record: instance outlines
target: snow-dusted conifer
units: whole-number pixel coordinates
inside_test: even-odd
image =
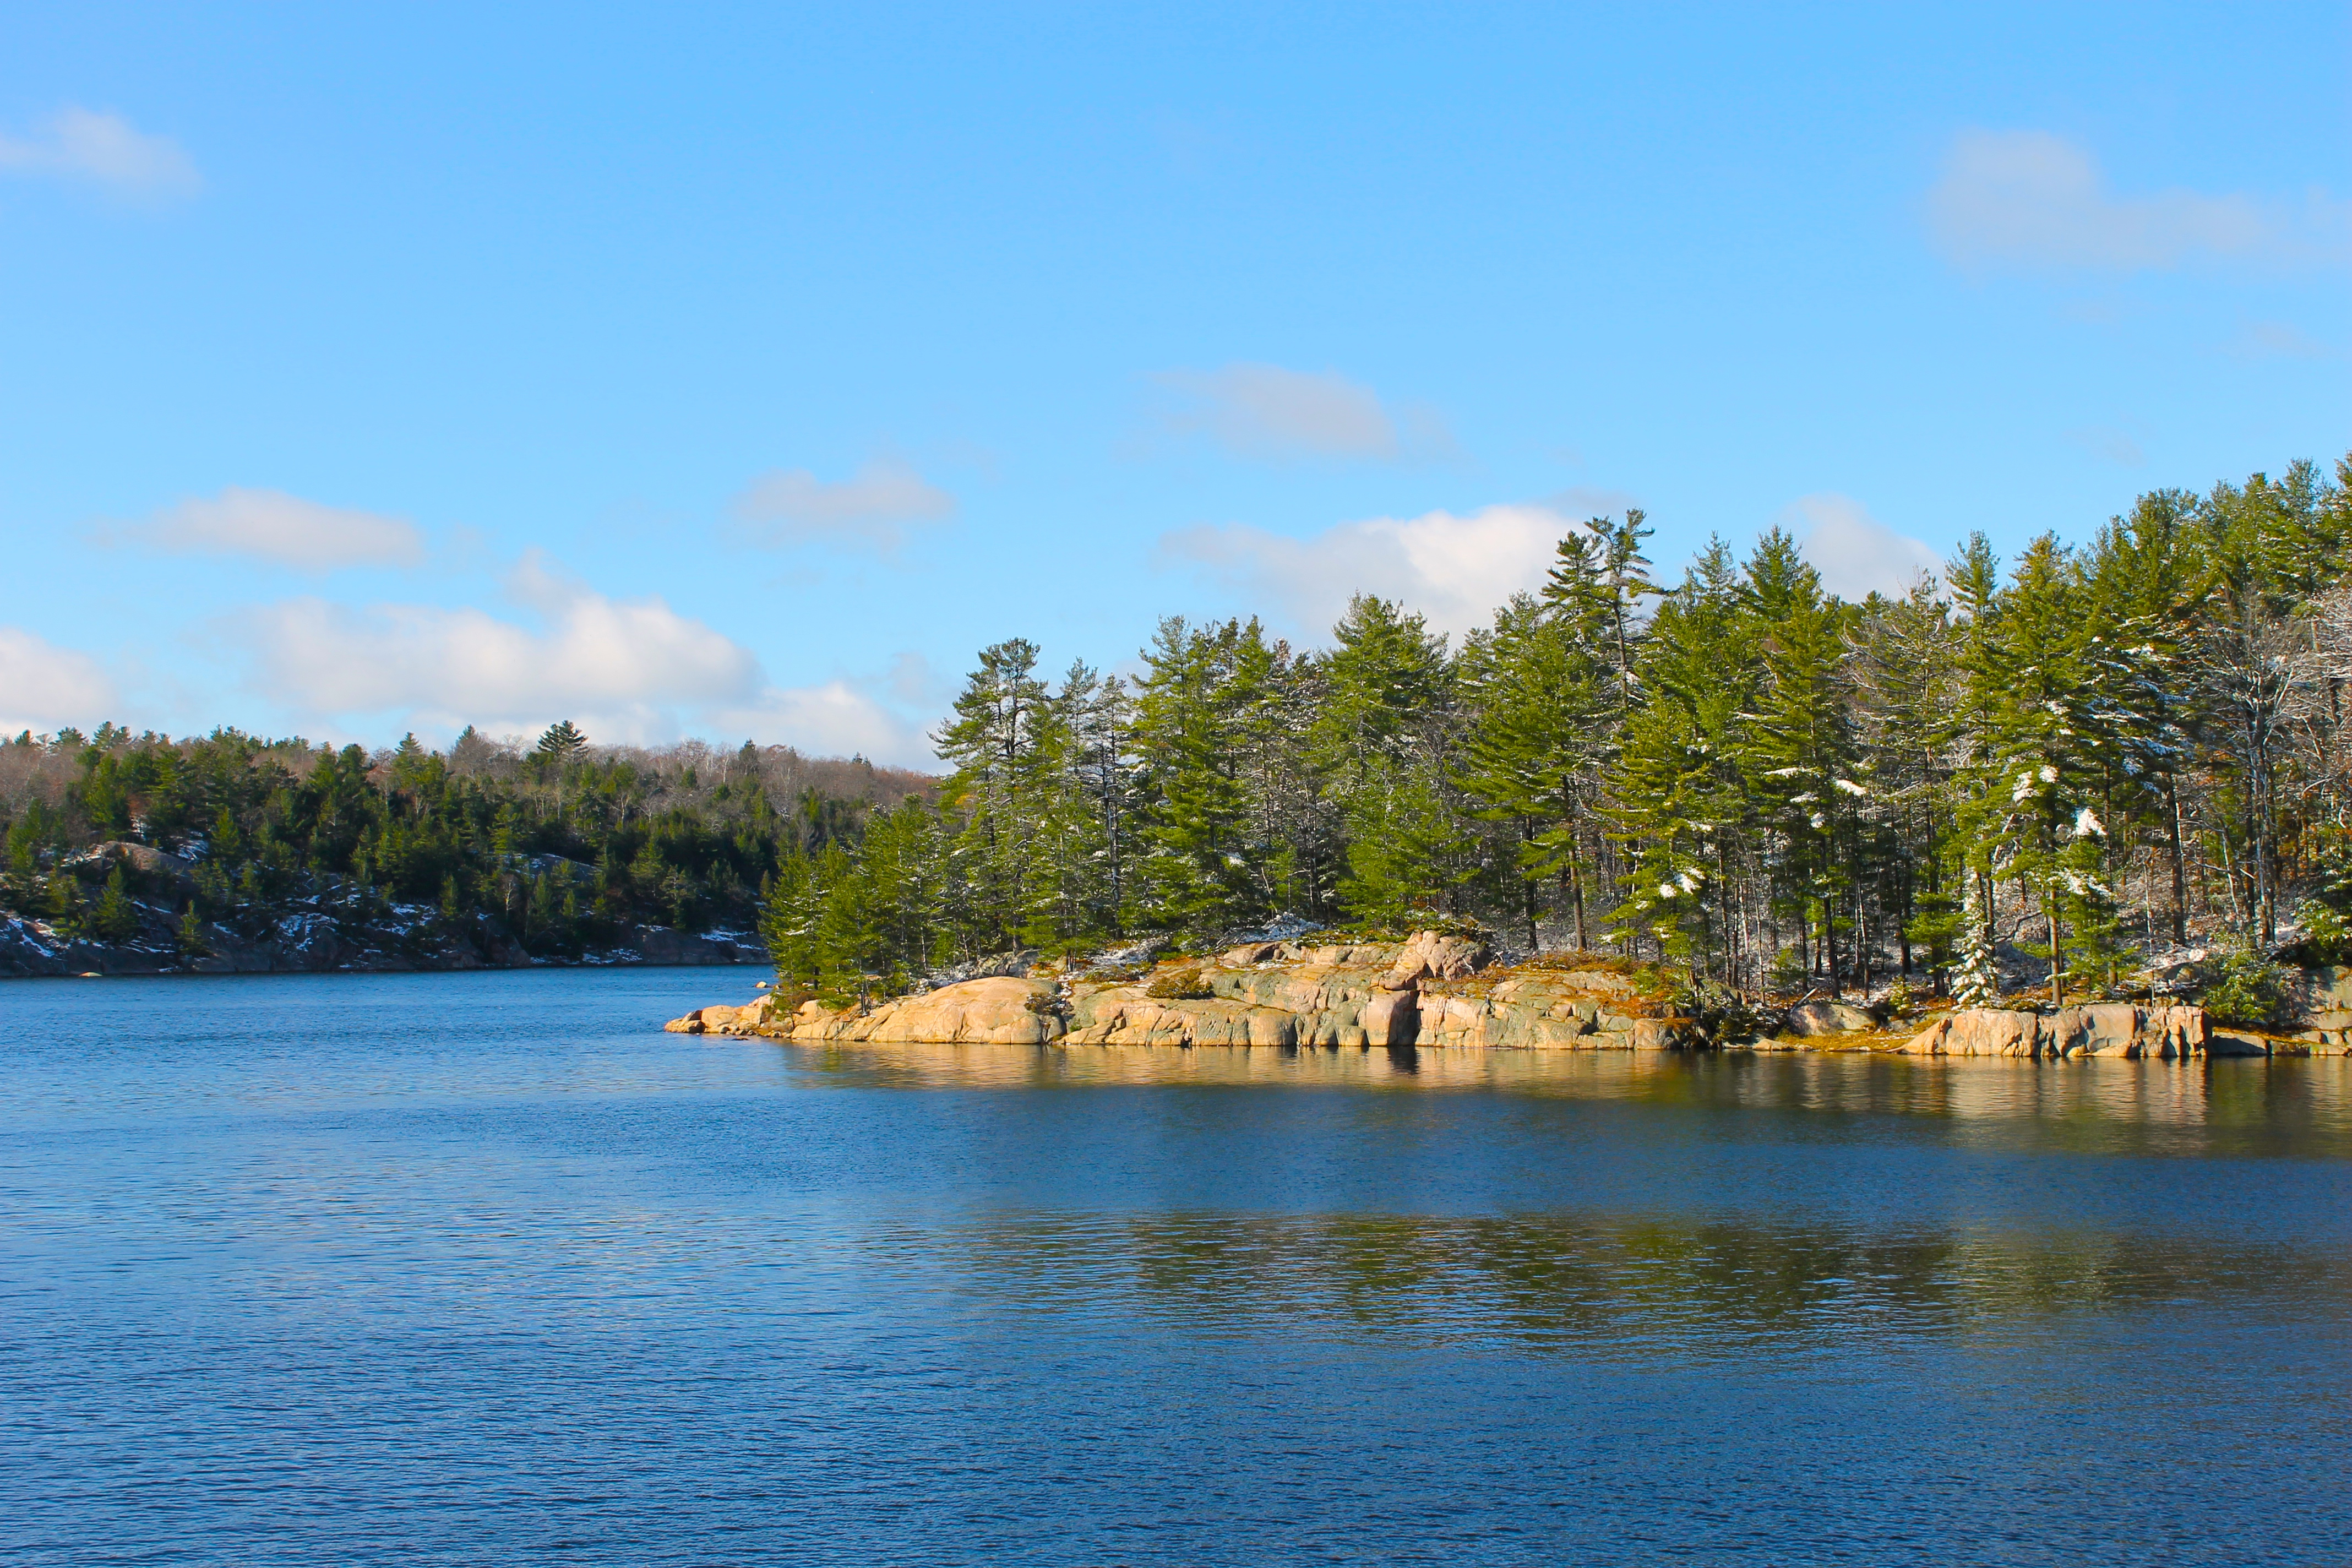
[[[1972,876],[1969,879],[1962,919],[1963,931],[1958,961],[1953,973],[1952,994],[1955,1004],[1962,1007],[1996,1006],[2000,997],[2000,984],[1989,926],[1982,909],[1976,881]]]

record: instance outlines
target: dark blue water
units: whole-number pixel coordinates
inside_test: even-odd
[[[46,1563],[2346,1563],[2352,1540],[2352,1071],[2341,1061],[2145,1064],[923,1048],[836,1052],[662,1035],[662,1017],[750,991],[740,971],[476,974],[0,984],[0,1561]]]

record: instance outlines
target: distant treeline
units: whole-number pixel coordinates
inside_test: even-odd
[[[2352,675],[2352,458],[2329,477],[2310,462],[2200,494],[2156,490],[2074,546],[2046,534],[2004,563],[1979,532],[1906,594],[1851,604],[1830,595],[1787,533],[1769,532],[1742,556],[1717,539],[1670,585],[1653,583],[1640,511],[1570,531],[1546,583],[1454,647],[1394,603],[1357,597],[1323,651],[1297,651],[1251,621],[1162,623],[1132,684],[1076,664],[1056,682],[1039,674],[1039,647],[1019,637],[985,648],[936,742],[953,775],[845,833],[798,835],[779,872],[767,935],[787,977],[835,994],[1013,947],[1075,952],[1148,932],[1212,935],[1282,913],[1395,927],[1444,914],[1482,918],[1526,946],[1600,946],[1681,966],[1696,984],[1748,988],[1867,984],[1895,972],[1981,996],[2001,958],[2059,992],[2115,989],[2137,954],[2203,934],[2263,947],[2299,929],[2313,952],[2337,952],[2351,907],[2343,689]]]
[[[100,841],[131,840],[191,858],[196,915],[257,934],[328,879],[351,899],[428,906],[453,927],[485,917],[499,921],[533,953],[574,953],[629,924],[751,930],[766,884],[781,861],[795,865],[830,842],[858,839],[865,816],[932,784],[926,775],[857,761],[812,760],[782,747],[717,751],[697,742],[658,750],[594,746],[566,721],[529,748],[491,742],[469,729],[445,752],[407,738],[392,750],[336,749],[220,730],[202,739],[131,734],[115,725],[0,742],[0,907],[51,922],[68,935],[121,939],[136,924],[123,902],[121,874],[97,886],[75,869],[76,852]]]

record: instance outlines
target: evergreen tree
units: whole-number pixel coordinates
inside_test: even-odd
[[[1838,934],[1855,924],[1847,902],[1855,887],[1856,805],[1869,795],[1860,772],[1845,668],[1850,612],[1822,592],[1819,574],[1803,561],[1792,538],[1776,528],[1763,537],[1748,563],[1740,596],[1750,618],[1761,680],[1743,759],[1747,787],[1777,841],[1783,907],[1797,918],[1801,934],[1812,936],[1813,969],[1840,987],[1846,966]]]
[[[89,928],[91,934],[108,942],[129,942],[139,933],[138,910],[129,895],[121,865],[117,864],[108,875],[99,900],[89,919]]]
[[[1598,795],[1597,768],[1609,734],[1603,719],[1614,698],[1572,618],[1522,594],[1498,612],[1493,628],[1472,635],[1460,658],[1461,692],[1475,719],[1465,727],[1461,784],[1486,818],[1509,823],[1516,837],[1513,863],[1518,907],[1530,949],[1539,946],[1540,887],[1556,875],[1570,886],[1578,947],[1586,946],[1577,847]]]
[[[1958,762],[1948,726],[1959,689],[1958,647],[1948,607],[1934,578],[1923,574],[1901,599],[1872,603],[1853,637],[1856,742],[1869,758],[1885,847],[1876,858],[1887,879],[1881,895],[1904,973],[1913,970],[1913,942],[1924,942],[1930,978],[1940,984],[1956,952],[1965,867],[1947,856],[1952,816],[1951,785]]]
[[[1473,838],[1464,831],[1450,799],[1451,679],[1444,637],[1429,634],[1423,618],[1387,601],[1359,594],[1334,631],[1335,649],[1318,663],[1323,699],[1307,738],[1311,755],[1345,824],[1349,846],[1339,891],[1343,908],[1360,918],[1383,923],[1404,920],[1410,912],[1451,908],[1454,894],[1477,869]]]
[[[1616,835],[1629,848],[1623,899],[1613,918],[1656,941],[1660,955],[1737,984],[1758,957],[1749,909],[1735,902],[1734,877],[1746,867],[1753,810],[1740,763],[1752,746],[1753,704],[1760,675],[1754,654],[1755,626],[1746,615],[1727,549],[1717,540],[1693,565],[1681,586],[1665,597],[1647,630],[1639,684],[1647,700],[1626,718],[1614,784]]]
[[[1966,883],[1958,960],[1951,983],[1951,996],[1956,1005],[1964,1008],[1997,1006],[2002,997],[1996,956],[1985,910],[1980,901],[1977,881],[1972,879]]]

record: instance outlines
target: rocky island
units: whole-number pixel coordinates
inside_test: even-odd
[[[1679,1010],[1664,976],[1655,968],[1582,952],[1503,963],[1480,938],[1424,930],[1400,942],[1252,942],[1204,957],[1169,957],[1129,975],[1047,969],[973,978],[875,1004],[838,1005],[770,993],[740,1006],[708,1005],[666,1024],[668,1031],[821,1043],[970,1043],[1090,1046],[1409,1047],[1592,1050],[1876,1050],[1919,1056],[2187,1059],[2282,1054],[2347,1054],[2352,981],[2331,970],[2307,980],[2309,1027],[2279,1036],[2215,1026],[2204,1007],[2187,1002],[2095,1003],[2050,1012],[1979,1007],[1904,1017],[1831,999],[1811,999],[1763,1015],[1696,1016]]]

